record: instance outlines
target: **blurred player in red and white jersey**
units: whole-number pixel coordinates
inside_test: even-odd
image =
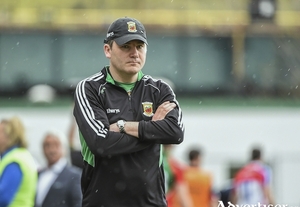
[[[241,205],[242,204],[247,205],[256,204],[260,203],[261,204],[274,204],[274,201],[270,186],[272,177],[272,172],[271,168],[262,161],[261,150],[258,148],[252,148],[251,161],[239,170],[235,176],[234,180],[233,199],[234,203]]]

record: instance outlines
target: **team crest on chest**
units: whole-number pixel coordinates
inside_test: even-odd
[[[143,114],[148,117],[152,117],[154,115],[153,112],[153,103],[151,102],[142,102],[143,110],[144,111]]]
[[[127,22],[128,27],[128,31],[131,32],[136,32],[137,30],[136,31],[136,26],[135,22],[129,21],[131,22]]]

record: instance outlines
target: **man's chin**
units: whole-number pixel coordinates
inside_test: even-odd
[[[128,69],[126,70],[128,74],[130,74],[134,75],[140,71],[141,69],[141,67],[128,67],[130,68],[126,68]]]

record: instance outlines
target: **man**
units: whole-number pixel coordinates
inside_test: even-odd
[[[258,205],[258,203],[262,204],[275,204],[273,198],[271,191],[271,181],[272,173],[270,167],[263,163],[261,154],[261,150],[258,148],[253,148],[251,154],[251,161],[238,171],[234,178],[233,201],[235,203],[241,205]]]
[[[212,189],[212,177],[210,173],[202,169],[201,165],[202,161],[201,159],[202,151],[199,149],[191,149],[188,154],[189,166],[186,170],[184,175],[184,179],[186,180],[191,198],[192,200],[193,206],[209,207],[216,206],[217,202],[217,198],[215,194]]]
[[[84,166],[82,178],[83,207],[101,206],[108,207],[154,207],[166,207],[164,184],[164,172],[162,164],[162,149],[161,144],[178,144],[183,141],[184,131],[182,120],[182,113],[173,91],[167,83],[143,74],[141,70],[145,64],[147,47],[148,43],[144,26],[136,19],[126,17],[118,19],[112,23],[108,29],[107,36],[104,42],[104,52],[109,61],[109,66],[104,67],[100,72],[80,82],[76,87],[74,114],[79,130],[82,147]]]
[[[47,133],[43,141],[43,150],[45,157],[47,161],[47,168],[41,171],[39,174],[37,189],[36,202],[35,207],[48,207],[52,206],[61,207],[80,207],[82,200],[82,195],[80,185],[80,180],[81,172],[78,167],[69,166],[65,157],[65,154],[62,137],[56,133],[51,132]]]

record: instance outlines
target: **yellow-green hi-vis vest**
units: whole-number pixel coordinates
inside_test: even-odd
[[[16,163],[19,165],[22,172],[22,180],[18,190],[15,195],[9,207],[30,207],[34,206],[34,202],[36,190],[37,178],[37,167],[35,162],[32,156],[27,149],[21,148],[15,148],[6,154],[0,162],[0,178],[2,174],[7,165],[11,164],[12,163]]]

